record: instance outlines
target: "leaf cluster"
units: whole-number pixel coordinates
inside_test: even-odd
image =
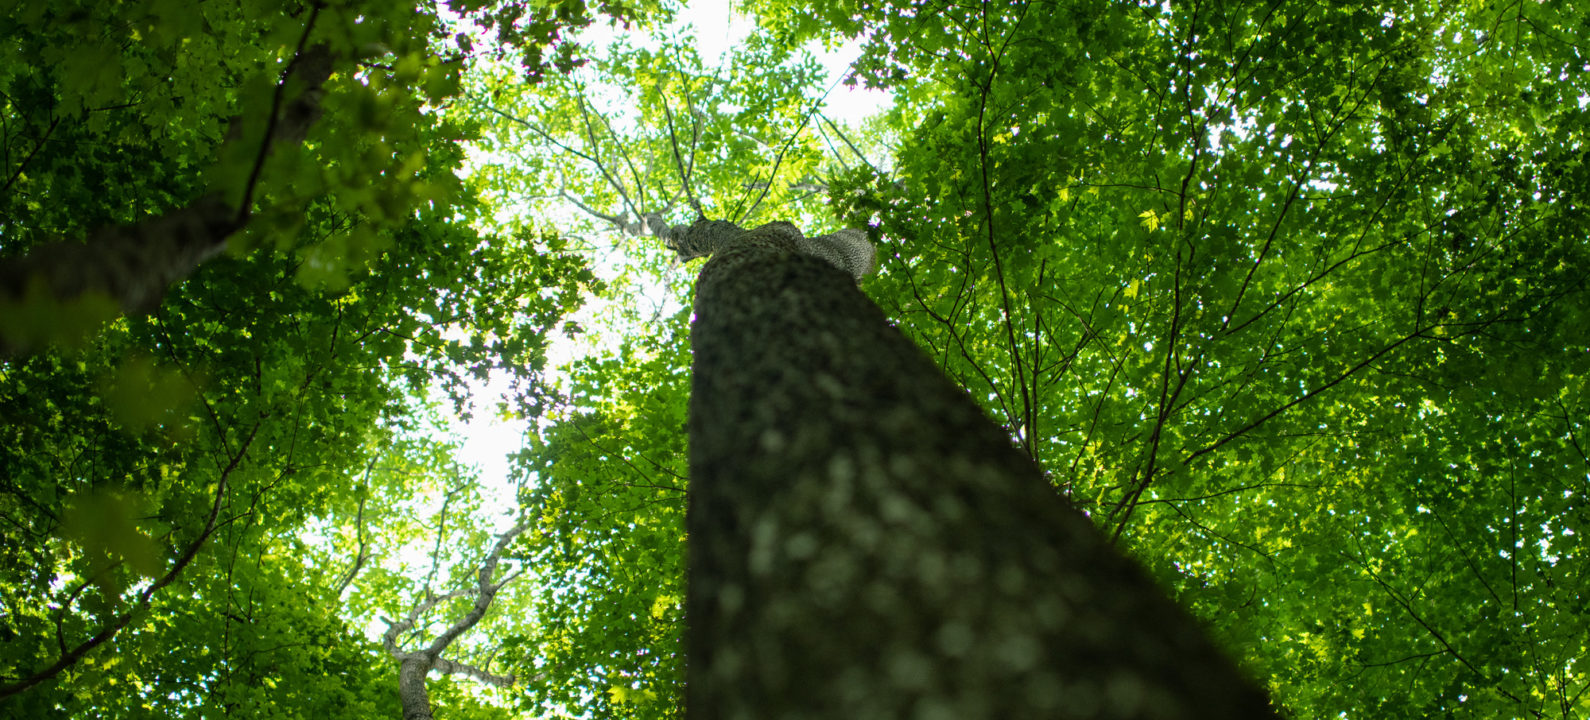
[[[432,11],[399,4],[340,3],[203,5],[155,3],[45,3],[8,10],[0,75],[0,261],[104,225],[130,225],[180,209],[209,193],[244,202],[248,222],[228,251],[170,288],[153,311],[116,319],[82,345],[0,360],[0,569],[0,707],[28,716],[255,715],[388,716],[396,712],[388,657],[351,620],[342,590],[368,565],[369,537],[407,532],[372,505],[371,464],[423,427],[416,412],[437,388],[462,412],[466,385],[487,376],[507,377],[515,392],[504,402],[525,415],[544,403],[545,335],[579,305],[596,280],[550,233],[483,235],[467,223],[480,209],[456,175],[469,126],[444,120],[437,111],[457,91],[464,58],[434,49],[445,25]],[[320,113],[301,145],[261,153],[283,73],[309,41],[328,46],[336,64],[318,102]],[[379,498],[390,507],[450,467],[433,458],[418,474],[387,472]]]

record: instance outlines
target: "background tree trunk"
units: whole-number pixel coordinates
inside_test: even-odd
[[[1084,516],[1068,506],[995,424],[900,333],[844,273],[812,257],[754,244],[718,250],[696,283],[690,461],[687,715],[694,720],[749,718],[1272,718],[1268,701],[1138,567],[1115,552]]]
[[[400,661],[399,672],[399,694],[403,720],[430,720],[433,716],[428,696],[427,677],[433,666],[435,657],[415,652],[413,656],[404,658]]]

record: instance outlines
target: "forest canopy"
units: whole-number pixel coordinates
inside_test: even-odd
[[[848,226],[867,232],[879,265],[860,287],[1109,540],[1140,563],[1294,717],[1582,717],[1590,713],[1590,504],[1590,45],[1590,4],[1486,2],[762,0],[688,8],[672,2],[56,1],[13,5],[0,25],[0,716],[15,717],[390,717],[400,713],[400,668],[416,667],[437,714],[451,718],[682,716],[691,284],[698,264],[680,264],[657,232],[704,216],[751,226],[789,220],[813,235]],[[463,451],[465,422],[491,420],[517,436],[486,451]],[[888,98],[864,121],[840,112],[840,97]]]

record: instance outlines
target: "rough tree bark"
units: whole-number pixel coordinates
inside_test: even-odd
[[[993,422],[894,327],[845,273],[809,256],[753,242],[718,248],[696,282],[690,464],[687,715],[692,720],[832,718],[1274,718],[1269,702],[1135,564],[1116,553],[1084,516],[1067,505]]]

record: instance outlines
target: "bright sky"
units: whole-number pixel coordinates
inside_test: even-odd
[[[729,49],[746,37],[752,28],[751,20],[733,11],[733,0],[692,0],[678,18],[680,23],[694,25],[697,51],[707,62],[718,62]],[[838,86],[831,93],[824,113],[834,120],[855,124],[889,107],[890,97],[884,92],[854,89]],[[829,84],[834,87],[843,80],[860,51],[860,43],[849,43],[832,51],[816,46],[809,48],[829,72]]]
[[[525,421],[501,420],[491,410],[504,388],[492,383],[476,389],[479,411],[473,421],[458,429],[463,442],[459,459],[480,469],[482,481],[489,487],[500,489],[500,503],[509,507],[515,502],[506,455],[519,449],[528,426]],[[830,94],[823,113],[837,122],[855,124],[888,108],[891,100],[886,93],[848,88],[840,84],[861,49],[857,42],[830,51],[814,46],[811,51],[829,71]],[[707,62],[720,62],[727,51],[747,36],[752,26],[748,19],[734,11],[732,0],[692,0],[678,18],[680,24],[694,26],[698,52]],[[569,343],[555,343],[549,354],[552,364],[561,364],[571,359],[572,347]]]

